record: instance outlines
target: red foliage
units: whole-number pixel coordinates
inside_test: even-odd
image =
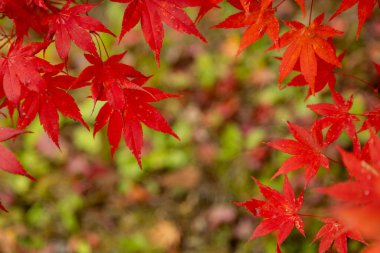
[[[200,33],[193,22],[183,9],[184,7],[191,6],[205,6],[205,3],[214,5],[208,1],[199,1],[189,0],[185,1],[173,0],[111,0],[115,2],[127,3],[128,5],[125,11],[122,24],[122,28],[119,40],[128,32],[141,20],[141,25],[145,39],[151,48],[155,55],[157,64],[159,64],[159,60],[164,34],[163,22],[174,29],[178,31],[194,35],[206,42],[206,39]]]
[[[335,219],[327,218],[322,221],[326,224],[320,229],[315,237],[314,241],[320,240],[319,249],[318,253],[323,253],[328,251],[331,247],[334,242],[334,246],[338,253],[347,253],[347,238],[359,241],[365,244],[364,240],[359,232],[351,230],[348,230],[345,226]]]
[[[266,33],[276,45],[278,44],[279,30],[279,23],[275,15],[275,11],[272,7],[273,0],[266,0],[259,2],[255,0],[242,2],[238,1],[233,1],[229,1],[236,7],[240,10],[240,12],[231,16],[221,23],[215,26],[215,28],[233,28],[248,27],[244,33],[239,49],[238,53],[242,52],[245,48],[257,41],[259,39]]]
[[[0,56],[0,95],[2,102],[0,108],[7,107],[11,116],[18,111],[17,129],[0,128],[0,142],[27,132],[21,129],[26,128],[38,114],[41,124],[53,142],[59,146],[59,112],[64,116],[80,122],[87,127],[73,98],[68,91],[90,85],[94,104],[100,101],[104,103],[96,118],[94,135],[108,123],[108,138],[113,156],[122,136],[140,166],[143,143],[142,123],[153,129],[177,137],[161,114],[151,103],[176,96],[145,85],[149,78],[131,66],[120,63],[125,54],[109,56],[104,60],[100,53],[102,49],[93,42],[92,36],[99,38],[98,32],[114,34],[98,20],[88,15],[90,9],[102,5],[81,4],[68,0],[2,0],[0,4],[1,18],[7,17],[15,24],[11,30],[0,29],[0,35],[8,52]],[[380,206],[380,139],[376,134],[380,129],[380,110],[378,106],[358,115],[350,113],[354,102],[352,97],[346,101],[336,89],[336,68],[340,68],[344,53],[337,57],[333,38],[345,34],[327,25],[322,25],[325,13],[311,20],[314,3],[323,5],[322,1],[311,1],[309,21],[308,25],[295,21],[283,21],[277,11],[286,0],[226,0],[229,4],[240,10],[213,28],[246,28],[239,48],[238,53],[259,40],[266,33],[273,42],[271,49],[284,49],[279,70],[279,84],[295,70],[301,73],[289,82],[288,86],[308,86],[308,96],[315,94],[329,86],[334,104],[322,103],[307,106],[316,114],[322,116],[307,129],[290,122],[288,127],[295,140],[285,139],[268,142],[269,146],[293,156],[284,162],[274,177],[305,167],[305,191],[321,166],[329,170],[330,162],[328,156],[324,153],[327,147],[334,148],[331,144],[339,139],[344,129],[352,141],[353,153],[337,147],[350,178],[346,181],[319,188],[319,192],[324,193],[338,201],[332,209],[332,215],[323,219],[324,224],[314,239],[320,240],[319,253],[325,252],[333,246],[340,253],[347,253],[347,237],[364,243],[364,238],[372,244],[363,252],[378,252],[380,243],[380,216],[378,211]],[[212,9],[219,7],[220,0],[112,0],[126,5],[118,42],[140,21],[144,38],[154,53],[158,64],[164,36],[163,23],[180,32],[194,35],[206,41],[195,25]],[[267,201],[254,199],[236,204],[246,208],[255,216],[265,218],[254,231],[251,240],[277,230],[277,253],[294,226],[304,235],[304,226],[299,211],[303,202],[303,192],[297,199],[285,174],[282,194],[255,180]],[[342,0],[330,20],[358,4],[358,24],[357,38],[379,0]],[[69,58],[71,41],[83,50],[90,65],[84,69],[77,78],[69,75],[62,69]],[[35,180],[21,165],[10,150],[0,145],[0,169]],[[46,49],[51,43],[55,44],[58,54],[64,60],[62,64],[54,65],[35,55]],[[189,7],[196,7],[200,9],[195,21],[190,18],[184,9]],[[370,137],[362,147],[357,136],[360,131],[369,131]],[[40,35],[43,42],[30,42],[29,29]],[[294,0],[299,8],[305,18],[306,10],[305,0]],[[357,131],[354,123],[364,117],[361,129]],[[282,22],[287,30],[283,35],[279,35]],[[380,74],[379,65],[375,64],[376,69]],[[0,209],[6,209],[0,202]],[[309,218],[314,215],[303,214]]]
[[[303,191],[297,199],[287,177],[285,175],[283,190],[283,194],[260,183],[257,179],[253,178],[256,183],[259,187],[262,194],[268,201],[268,202],[255,199],[240,203],[236,203],[237,205],[242,206],[251,212],[254,216],[263,217],[264,219],[258,226],[253,233],[250,239],[252,239],[263,236],[276,230],[278,230],[277,241],[279,247],[289,235],[294,227],[304,236],[304,224],[298,213],[303,203]]]
[[[273,177],[274,178],[278,176],[300,168],[306,166],[305,177],[305,187],[317,172],[320,166],[329,169],[329,159],[321,152],[325,147],[319,122],[317,122],[312,126],[310,131],[289,122],[287,126],[296,140],[285,139],[271,142],[268,143],[268,145],[281,151],[293,155],[292,157],[285,161],[278,171]]]

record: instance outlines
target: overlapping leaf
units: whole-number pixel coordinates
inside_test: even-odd
[[[328,251],[333,245],[338,253],[347,253],[347,239],[349,238],[361,242],[365,244],[365,242],[361,235],[358,231],[347,229],[342,223],[335,219],[327,218],[322,221],[325,223],[318,232],[313,242],[320,240],[319,248],[318,253],[324,253]]]
[[[13,174],[16,174],[25,176],[32,180],[35,180],[21,165],[17,160],[12,152],[8,150],[8,149],[1,145],[0,146],[0,169]],[[26,131],[15,129],[3,127],[4,128],[0,128],[0,142],[2,142],[16,137],[22,134],[27,133]]]
[[[296,76],[286,85],[291,86],[309,86],[308,93],[306,97],[306,99],[311,95],[312,95],[313,90],[311,89],[314,88],[314,94],[319,92],[325,88],[327,84],[330,90],[334,90],[335,85],[336,83],[336,79],[335,75],[334,70],[337,66],[324,62],[320,57],[316,56],[317,60],[317,77],[319,78],[316,78],[314,87],[311,87],[302,74]],[[294,68],[294,70],[299,71],[301,71],[299,64],[297,63]],[[343,60],[344,54],[343,52],[338,58],[340,62]]]
[[[358,231],[362,234],[364,238],[380,242],[380,217],[379,213],[380,203],[380,161],[379,157],[380,145],[380,138],[373,133],[370,138],[363,148],[360,155],[349,153],[343,150],[340,150],[344,164],[351,176],[351,180],[333,185],[322,189],[321,191],[343,202],[345,204],[335,206],[332,210],[334,215],[340,219],[345,225]],[[366,248],[363,252],[368,252],[375,253],[378,248],[378,244],[374,243],[371,247]]]
[[[5,15],[14,21],[16,29],[16,35],[20,38],[28,36],[28,32],[30,28],[42,35],[46,31],[46,27],[42,22],[44,18],[48,14],[45,10],[45,8],[35,8],[38,7],[43,7],[44,2],[41,0],[36,0],[32,1],[28,0],[2,0],[0,3],[0,13]]]
[[[0,79],[2,79],[3,89],[6,97],[12,104],[16,106],[19,104],[22,94],[26,92],[26,90],[30,90],[38,92],[45,89],[46,83],[40,73],[45,72],[54,71],[56,68],[46,61],[34,55],[47,47],[48,43],[30,43],[24,46],[22,44],[22,40],[18,40],[12,44],[8,52],[8,55],[0,58]]]
[[[290,73],[299,61],[301,72],[307,82],[310,86],[311,92],[313,95],[315,92],[315,84],[319,66],[316,55],[320,58],[321,62],[325,64],[327,63],[339,67],[341,66],[339,59],[336,56],[334,47],[326,40],[342,34],[343,33],[332,28],[332,27],[321,24],[324,18],[324,14],[319,16],[308,26],[296,21],[286,22],[285,23],[291,30],[280,37],[279,42],[279,48],[287,47],[281,61],[279,83],[281,83]]]
[[[48,84],[45,90],[37,92],[33,91],[29,91],[25,97],[20,109],[20,115],[17,124],[18,128],[23,129],[29,125],[38,113],[41,124],[48,135],[59,148],[59,143],[58,139],[59,133],[59,117],[58,112],[61,112],[65,116],[80,122],[86,127],[88,128],[81,115],[78,107],[73,98],[64,89],[70,88],[75,80],[73,77],[66,75],[53,76],[45,73],[44,78]]]
[[[244,49],[258,40],[266,33],[267,33],[271,40],[277,45],[278,40],[279,36],[279,23],[275,15],[275,11],[272,7],[273,0],[263,0],[259,1],[253,0],[248,1],[244,1],[244,6],[241,1],[229,1],[232,5],[238,8],[240,12],[228,17],[225,21],[213,27],[218,28],[233,28],[248,27],[244,33],[239,49],[238,53],[242,52]]]
[[[346,102],[340,94],[335,91],[332,91],[332,96],[335,104],[322,103],[311,105],[306,106],[317,114],[324,116],[320,121],[323,128],[330,127],[326,135],[326,143],[329,144],[335,141],[341,134],[344,128],[351,139],[353,141],[355,152],[359,152],[360,148],[360,143],[355,128],[354,121],[360,121],[357,117],[353,115],[349,112],[353,104],[353,99],[352,95]]]
[[[108,138],[111,148],[112,155],[114,154],[119,144],[122,135],[126,144],[135,157],[140,167],[141,167],[141,151],[143,144],[143,138],[142,123],[154,130],[169,134],[178,139],[180,138],[175,134],[159,111],[150,104],[150,103],[176,96],[168,94],[154,88],[145,87],[140,89],[129,89],[127,88],[122,91],[125,99],[124,107],[116,109],[108,101],[100,110],[95,123],[94,136],[108,121]]]
[[[378,200],[380,192],[377,187],[380,177],[380,158],[379,160],[380,138],[373,135],[364,147],[360,154],[353,154],[341,149],[339,149],[344,164],[352,179],[348,181],[337,183],[329,187],[319,189],[319,191],[329,195],[339,200],[354,204],[367,204]]]
[[[49,28],[47,38],[51,38],[55,35],[55,43],[58,54],[63,59],[67,59],[70,48],[70,42],[72,41],[80,48],[96,56],[97,54],[96,48],[89,31],[97,31],[107,33],[113,35],[113,33],[104,26],[101,22],[94,18],[89,16],[81,15],[89,11],[97,5],[85,4],[77,5],[70,8],[71,1],[69,0],[63,8],[58,12],[47,17],[45,22],[49,23]]]
[[[114,109],[119,110],[124,109],[125,101],[123,90],[125,88],[141,89],[140,85],[144,84],[149,78],[130,66],[120,62],[126,53],[114,55],[104,61],[98,56],[85,54],[86,59],[92,64],[82,71],[74,85],[75,88],[88,85],[91,85],[92,95],[95,102],[99,100],[107,100]]]
[[[370,128],[374,128],[376,132],[380,131],[380,107],[376,107],[371,110],[363,114],[367,117],[362,126],[360,130],[361,132]]]
[[[291,185],[287,177],[285,177],[282,194],[277,191],[266,186],[259,182],[257,179],[253,178],[256,183],[259,187],[262,194],[268,201],[253,199],[243,202],[235,203],[239,206],[245,207],[249,211],[255,216],[264,218],[258,226],[257,226],[250,239],[254,239],[260,237],[277,230],[277,242],[278,248],[290,234],[294,227],[304,236],[304,224],[298,213],[303,203],[303,192],[296,198]]]
[[[309,183],[311,179],[315,176],[320,166],[329,169],[329,160],[322,152],[325,147],[321,130],[318,120],[312,127],[310,131],[289,122],[288,127],[290,131],[296,140],[285,139],[269,142],[268,145],[281,151],[292,155],[293,156],[286,160],[273,177],[274,178],[281,174],[285,174],[303,167],[306,167],[305,174],[305,185]]]
[[[149,78],[144,75],[130,66],[120,62],[126,53],[117,55],[113,55],[104,61],[98,56],[90,55],[86,54],[86,59],[92,64],[82,71],[74,86],[75,88],[88,85],[91,85],[92,94],[95,102],[99,100],[103,101],[107,101],[100,110],[95,123],[94,135],[108,123],[108,139],[111,146],[111,153],[114,154],[119,144],[122,134],[126,144],[132,152],[141,167],[141,151],[143,144],[143,135],[141,123],[155,130],[178,137],[171,129],[158,110],[148,103],[156,102],[171,97],[175,97],[175,95],[168,94],[153,88],[142,87]]]

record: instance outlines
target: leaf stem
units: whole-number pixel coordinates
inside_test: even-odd
[[[102,50],[100,44],[98,40],[97,34],[95,33],[91,33],[94,35],[95,41],[96,41],[99,52],[99,55],[102,60]]]
[[[370,86],[371,84],[366,81],[365,80],[350,74],[347,74],[343,72],[336,72],[336,74],[338,74],[344,77],[347,77],[357,81],[359,81],[365,84]]]
[[[330,161],[334,163],[339,165],[344,166],[342,163],[342,162],[337,161],[334,159],[333,159],[330,157],[324,154]]]
[[[313,8],[314,2],[314,0],[311,0],[311,4],[309,16],[309,27],[311,23],[311,21]]]
[[[304,217],[309,217],[319,219],[323,219],[327,217],[323,216],[315,215],[311,214],[307,214],[297,213],[297,215]]]
[[[283,0],[281,1],[274,7],[272,8],[275,9],[276,9],[286,1],[287,0]]]

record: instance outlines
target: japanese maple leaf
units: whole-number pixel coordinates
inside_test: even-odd
[[[8,149],[2,145],[0,145],[0,169],[9,173],[26,176],[27,177],[35,182],[35,178],[30,175],[22,166],[18,161],[14,154]],[[14,138],[22,134],[27,133],[26,131],[9,128],[3,127],[5,128],[0,128],[0,142]],[[1,202],[0,203],[0,209],[7,211]]]
[[[259,187],[260,191],[267,201],[253,199],[243,202],[236,203],[236,205],[244,207],[255,216],[264,218],[256,228],[250,238],[250,240],[260,237],[277,230],[277,242],[278,248],[290,234],[294,227],[304,236],[304,224],[298,213],[303,203],[303,192],[296,198],[291,185],[286,175],[283,186],[283,193],[281,193],[264,185],[255,178],[253,179]]]
[[[122,110],[125,105],[125,99],[123,89],[126,88],[143,89],[139,87],[150,78],[141,73],[130,66],[120,62],[126,53],[121,53],[123,54],[114,55],[103,61],[100,57],[87,54],[85,54],[86,59],[92,64],[83,70],[79,76],[74,86],[76,87],[84,86],[90,84],[92,87],[92,95],[95,102],[99,100],[107,100],[114,109]]]
[[[378,192],[377,186],[380,179],[380,161],[379,157],[380,143],[380,137],[372,136],[364,147],[360,155],[350,153],[340,148],[338,149],[342,157],[343,162],[352,179],[345,182],[340,182],[328,187],[317,189],[319,191],[329,195],[338,200],[353,204],[368,204],[378,200],[380,196],[380,191]]]
[[[39,0],[35,0],[31,2],[30,0],[2,0],[0,3],[0,13],[5,14],[8,18],[12,19],[15,25],[17,37],[21,38],[28,35],[29,28],[31,28],[35,31],[41,35],[46,31],[46,28],[42,21],[44,17],[48,14],[45,10],[40,8],[36,8],[37,6],[42,7],[43,1]]]
[[[123,91],[125,99],[125,104],[123,109],[114,109],[108,101],[100,110],[95,122],[94,135],[108,122],[108,138],[111,148],[111,154],[113,155],[119,144],[122,134],[126,144],[135,157],[140,167],[142,167],[141,160],[141,151],[143,143],[143,138],[142,123],[154,130],[169,134],[178,139],[180,138],[175,134],[161,114],[157,109],[153,107],[150,103],[155,102],[172,97],[177,97],[174,95],[165,93],[157,89],[146,87],[140,90],[138,89],[124,89]]]
[[[123,38],[126,33],[136,26],[141,19],[141,26],[145,39],[154,53],[155,55],[157,64],[159,64],[159,60],[160,52],[164,35],[163,22],[177,31],[194,35],[206,42],[206,40],[197,29],[194,23],[182,8],[182,4],[180,4],[178,0],[111,0],[115,2],[127,3],[128,5],[125,11],[122,23],[122,29],[119,37],[119,41]]]
[[[306,106],[317,114],[324,116],[320,121],[323,128],[330,127],[326,135],[326,140],[325,140],[327,144],[333,143],[341,134],[344,128],[351,139],[353,141],[355,152],[358,152],[360,149],[360,143],[355,128],[354,121],[360,121],[357,117],[353,115],[349,112],[353,104],[353,99],[352,95],[346,102],[340,94],[332,90],[332,96],[335,104],[322,103],[311,105]]]
[[[357,13],[359,21],[358,26],[357,34],[357,38],[359,37],[361,29],[366,21],[370,16],[376,4],[377,1],[380,6],[380,1],[378,0],[342,0],[342,1],[338,9],[333,15],[330,19],[331,20],[343,12],[351,8],[357,3],[358,3],[358,13]]]
[[[45,131],[55,144],[59,147],[59,143],[58,139],[59,133],[59,117],[58,112],[61,112],[64,116],[75,120],[82,123],[87,129],[88,127],[81,115],[78,107],[74,100],[64,89],[68,89],[75,80],[75,78],[70,76],[64,75],[53,76],[46,74],[44,77],[49,85],[45,90],[38,93],[31,91],[27,94],[21,106],[17,126],[18,128],[23,129],[29,125],[38,113],[39,115],[39,120]]]
[[[287,159],[272,178],[272,179],[278,176],[300,168],[306,166],[305,177],[305,186],[307,185],[317,172],[320,166],[329,169],[329,159],[321,152],[325,147],[320,126],[317,121],[313,126],[310,131],[289,122],[288,127],[290,131],[296,140],[285,139],[269,142],[268,145],[281,151],[293,155],[288,159]]]
[[[316,56],[317,60],[317,65],[319,66],[317,70],[317,74],[318,78],[316,78],[315,83],[314,90],[314,94],[319,92],[324,89],[327,84],[331,91],[332,90],[334,89],[336,83],[336,79],[335,75],[334,70],[337,66],[324,62],[320,57]],[[305,77],[301,74],[296,76],[286,85],[291,86],[309,86],[308,93],[306,97],[306,99],[311,95],[313,94],[312,88],[305,79]],[[299,71],[301,71],[300,68],[299,64],[295,64],[294,70]],[[343,52],[338,58],[340,62],[343,60],[344,54]]]
[[[74,6],[70,8],[71,1],[69,0],[63,8],[57,13],[51,15],[46,18],[46,22],[49,24],[49,28],[47,38],[51,38],[55,35],[55,43],[58,54],[63,59],[67,59],[70,48],[70,42],[72,41],[80,48],[96,56],[97,54],[96,48],[89,31],[98,31],[114,35],[111,31],[106,28],[103,24],[96,19],[92,17],[84,15],[79,15],[86,13],[96,6],[91,4],[83,4]]]
[[[301,8],[303,15],[304,17],[306,13],[305,4],[305,0],[294,0],[299,6]]]
[[[363,115],[367,117],[362,126],[360,130],[361,131],[367,130],[368,129],[372,127],[374,128],[376,132],[380,131],[380,107],[376,107],[371,110],[363,114]]]
[[[239,55],[244,49],[258,40],[266,33],[276,45],[278,40],[279,34],[279,23],[275,15],[275,11],[272,7],[273,0],[264,0],[260,1],[252,0],[250,1],[244,1],[245,5],[239,5],[240,1],[239,1],[233,5],[241,11],[238,13],[234,14],[218,25],[214,26],[216,28],[233,28],[248,27],[244,33],[238,52]]]
[[[212,9],[215,8],[219,8],[218,4],[224,0],[205,0],[207,1],[200,0],[200,8],[197,16],[195,22],[199,22],[206,14],[208,12]]]
[[[0,59],[0,79],[2,79],[4,93],[9,101],[14,105],[18,105],[20,101],[22,93],[27,89],[37,92],[45,88],[46,84],[41,75],[42,72],[46,71],[47,72],[52,71],[56,68],[46,61],[35,56],[35,55],[43,49],[45,49],[48,43],[30,43],[26,45],[22,46],[22,40],[18,40],[12,44],[8,52],[7,56],[3,55]]]
[[[367,205],[361,206],[338,206],[333,209],[333,214],[339,217],[343,222],[349,226],[354,228],[362,234],[364,238],[374,240],[378,243],[380,242],[380,217],[379,210],[380,206],[379,202],[375,202]],[[371,247],[360,252],[373,253],[377,253],[380,245],[374,245]]]
[[[17,160],[12,152],[10,151],[2,145],[0,145],[0,169],[13,174],[16,174],[25,176],[34,181],[36,179],[30,175],[21,165]],[[20,135],[28,132],[21,130],[4,127],[0,129],[0,142],[2,142],[16,137]]]
[[[327,218],[322,221],[325,223],[318,232],[313,242],[320,240],[319,248],[318,253],[324,253],[328,251],[334,243],[334,246],[338,253],[347,253],[347,238],[349,238],[366,244],[366,243],[359,232],[351,229],[347,229],[342,223],[335,219]]]
[[[324,13],[315,19],[309,26],[305,26],[305,25],[296,21],[288,22],[284,22],[287,26],[293,29],[281,36],[279,40],[279,48],[287,47],[281,61],[279,83],[283,81],[294,68],[298,61],[299,61],[301,72],[310,87],[312,94],[315,94],[315,84],[319,66],[316,55],[318,56],[324,64],[327,63],[338,67],[342,66],[339,60],[336,56],[334,47],[326,40],[344,33],[336,30],[329,26],[321,25],[324,18]],[[274,45],[271,49],[276,47]]]
[[[336,205],[332,210],[334,215],[342,220],[348,226],[352,227],[359,231],[364,237],[375,241],[380,242],[380,215],[379,211],[380,205],[380,178],[378,173],[376,177],[372,174],[366,173],[374,179],[369,183],[373,186],[369,195],[374,196],[366,202],[362,202],[355,204],[354,200],[346,200],[344,205]],[[363,165],[368,167],[367,170],[375,170],[380,173],[380,161],[379,157],[380,143],[380,137],[372,135],[369,144],[370,149],[374,148],[372,155],[372,163],[367,164],[363,163]],[[378,252],[374,250],[380,246],[375,244],[371,250],[368,249],[368,252]]]

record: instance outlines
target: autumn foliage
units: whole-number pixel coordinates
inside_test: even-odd
[[[323,5],[324,1],[288,0],[226,0],[237,12],[211,27],[222,33],[224,29],[244,28],[239,49],[236,53],[243,54],[244,50],[259,40],[266,34],[273,43],[267,50],[276,50],[280,61],[278,83],[280,89],[286,86],[307,86],[305,106],[315,115],[314,123],[306,127],[288,121],[288,127],[293,139],[268,140],[267,145],[279,151],[290,155],[272,177],[284,177],[282,193],[265,185],[253,178],[265,200],[255,199],[235,203],[262,219],[250,239],[277,232],[277,252],[281,252],[280,246],[284,243],[294,227],[305,237],[304,219],[314,218],[321,221],[321,227],[313,242],[319,241],[319,253],[328,252],[333,248],[340,253],[347,253],[347,239],[363,243],[363,252],[380,252],[380,139],[377,134],[380,129],[380,105],[358,114],[350,113],[355,100],[354,95],[346,98],[339,92],[345,87],[337,87],[336,76],[344,61],[344,52],[337,53],[333,38],[346,35],[330,25],[332,20],[357,4],[358,27],[356,36],[359,38],[367,20],[380,2],[375,0],[345,0],[337,1],[335,13],[330,17],[323,13],[313,13],[313,6]],[[196,24],[207,16],[207,12],[214,8],[220,8],[221,0],[110,0],[118,3],[125,10],[120,33],[116,35],[98,20],[87,13],[95,8],[102,8],[102,4],[90,4],[67,0],[0,0],[0,14],[14,25],[10,29],[0,27],[1,46],[5,52],[0,59],[0,85],[1,107],[8,110],[1,116],[15,119],[15,128],[0,128],[0,141],[5,141],[23,134],[32,134],[26,129],[36,117],[51,140],[59,147],[59,115],[78,121],[86,128],[91,129],[83,119],[77,104],[69,91],[90,86],[92,103],[103,103],[96,117],[93,132],[94,136],[105,126],[112,156],[122,139],[142,168],[143,124],[152,129],[180,139],[154,105],[157,101],[179,97],[149,86],[149,77],[122,61],[128,54],[109,55],[99,33],[111,34],[119,43],[136,25],[141,24],[142,35],[152,51],[159,67],[164,35],[164,24],[181,33],[190,34],[205,42],[207,37],[198,30]],[[329,170],[332,163],[338,163],[347,170],[348,180],[311,190],[309,186],[321,168]],[[302,212],[305,191],[311,191],[315,194],[324,194],[336,201],[324,217]],[[0,144],[0,169],[10,173],[22,175],[35,180],[21,165],[10,150]],[[72,44],[81,49],[89,65],[76,77],[67,74],[67,64]],[[285,1],[296,5],[307,22],[283,20],[276,12]],[[302,168],[304,175],[304,189],[296,195],[287,176],[299,172]],[[307,98],[324,90],[330,91],[332,103],[307,104]],[[52,44],[62,61],[58,64],[53,64],[39,56]],[[345,132],[351,141],[352,150],[346,150],[336,144]],[[329,158],[330,149],[338,150],[342,162]],[[200,11],[194,21],[186,10],[195,7]],[[366,131],[369,137],[364,143],[359,142],[358,134]],[[32,30],[39,35],[40,41],[31,41],[29,34]],[[380,66],[373,62],[374,68],[380,73]],[[0,202],[0,209],[7,210]],[[356,126],[357,122],[361,123],[361,129]]]

